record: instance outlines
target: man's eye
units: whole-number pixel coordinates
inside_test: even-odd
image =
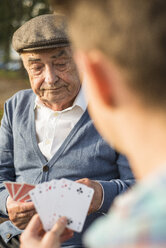
[[[65,64],[56,64],[56,66],[61,67],[63,67],[67,65]]]
[[[32,68],[32,69],[37,71],[42,69],[42,66],[36,66]]]
[[[65,70],[66,68],[66,63],[59,63],[57,64],[58,63],[54,64],[55,68],[59,70]]]
[[[42,66],[32,66],[30,69],[30,71],[34,74],[40,73],[42,69]]]

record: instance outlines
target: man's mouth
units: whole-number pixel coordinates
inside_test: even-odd
[[[45,88],[40,90],[44,91],[46,90],[49,91],[53,91],[58,90],[64,87],[65,86],[58,86],[60,87],[52,88]]]

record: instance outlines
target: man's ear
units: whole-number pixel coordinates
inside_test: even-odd
[[[113,84],[116,82],[113,82],[114,75],[113,74],[113,70],[111,74],[111,67],[108,60],[104,58],[102,54],[100,52],[96,51],[91,51],[93,52],[80,52],[76,54],[76,61],[78,65],[79,69],[79,70],[84,71],[86,79],[86,88],[88,88],[87,92],[89,96],[89,92],[94,93],[90,95],[91,99],[87,99],[91,101],[92,101],[92,95],[96,98],[93,100],[97,103],[98,102],[104,106],[104,105],[110,108],[111,106],[115,106],[116,100],[114,94],[114,89]]]

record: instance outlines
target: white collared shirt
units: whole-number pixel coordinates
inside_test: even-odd
[[[86,110],[87,104],[85,100],[82,88],[81,88],[79,93],[76,98],[72,106],[68,108],[61,111],[55,111],[47,107],[42,103],[38,97],[36,97],[35,104],[35,122],[37,138],[38,144],[40,149],[43,154],[47,159],[48,160],[50,160],[60,147],[70,132]]]

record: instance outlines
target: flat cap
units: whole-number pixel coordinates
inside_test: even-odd
[[[13,35],[12,41],[12,45],[15,50],[20,53],[26,51],[31,51],[45,49],[67,46],[68,46],[70,42],[67,33],[67,29],[66,20],[64,16],[60,14],[44,14],[46,15],[41,15],[33,18],[25,23],[18,29],[17,29]]]

